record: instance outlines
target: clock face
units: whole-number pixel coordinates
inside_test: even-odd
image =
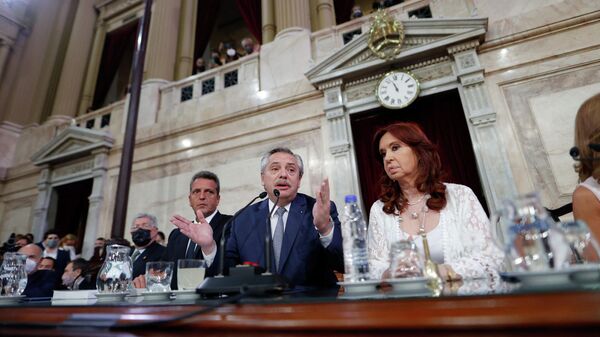
[[[405,107],[412,103],[419,95],[420,88],[418,80],[410,73],[402,71],[392,71],[392,72],[385,74],[378,84],[376,90],[376,95],[380,103],[385,107],[393,109],[397,109]]]

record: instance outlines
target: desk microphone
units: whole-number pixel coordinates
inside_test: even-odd
[[[569,154],[573,159],[574,160],[578,161],[585,160],[600,160],[600,157],[595,158],[593,157],[581,157],[580,155],[580,151],[578,147],[573,147],[569,150]],[[600,152],[600,143],[588,143],[588,148],[592,151],[596,152]]]
[[[277,188],[272,191],[276,198],[273,208],[270,210],[269,215],[266,221],[266,226],[267,226],[266,230],[265,239],[265,264],[266,264],[265,268],[267,273],[275,273],[271,269],[272,243],[272,233],[271,218],[275,209],[276,209],[280,196],[280,192]]]
[[[224,267],[225,247],[227,229],[231,222],[241,213],[255,201],[258,199],[262,199],[267,196],[267,192],[263,191],[259,195],[255,197],[241,209],[238,211],[225,223],[221,237],[219,247],[220,252],[219,261],[219,271],[218,276],[223,276]]]

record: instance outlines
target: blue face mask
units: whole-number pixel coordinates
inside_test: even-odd
[[[57,239],[48,239],[46,242],[46,246],[50,248],[56,248],[58,246],[59,242],[59,240]]]
[[[151,235],[150,230],[142,229],[140,228],[133,232],[131,232],[132,238],[132,240],[136,246],[141,247],[143,247],[149,244],[151,240]]]

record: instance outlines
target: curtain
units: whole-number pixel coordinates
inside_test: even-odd
[[[350,20],[351,11],[353,6],[354,6],[355,2],[354,0],[334,0],[334,6],[336,19],[336,23],[337,25],[341,24]]]
[[[221,0],[202,0],[198,2],[197,15],[195,37],[194,64],[197,59],[202,56],[208,44],[218,16]]]
[[[419,98],[413,104],[406,108],[398,110],[391,110],[383,108],[368,112],[351,116],[351,124],[363,199],[368,214],[372,203],[376,201],[380,192],[379,185],[380,178],[385,174],[383,166],[378,163],[377,153],[372,152],[372,141],[374,133],[381,127],[400,121],[411,121],[420,125],[425,133],[432,142],[438,146],[443,168],[446,174],[444,182],[458,183],[468,186],[473,190],[483,207],[487,212],[487,207],[480,181],[471,140],[459,95],[457,90],[449,90],[441,93]]]
[[[248,29],[258,42],[260,45],[262,42],[262,34],[261,11],[261,0],[236,0],[236,4],[239,11]]]
[[[134,44],[139,23],[139,19],[126,25],[106,34],[105,41],[94,94],[93,99],[92,109],[96,109],[101,108],[115,76],[119,68],[122,59],[127,49],[127,47]]]

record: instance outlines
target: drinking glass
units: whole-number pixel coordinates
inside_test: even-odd
[[[180,259],[177,263],[177,285],[179,290],[192,290],[196,288],[198,284],[202,282],[205,276],[206,265],[204,260],[198,259]]]
[[[586,223],[580,220],[575,221],[564,222],[559,224],[565,235],[565,237],[570,249],[568,263],[572,265],[583,264],[596,264],[600,263],[599,246],[597,241],[586,224]]]
[[[172,290],[170,286],[173,272],[174,263],[172,262],[156,261],[158,262],[147,262],[146,265],[146,274],[145,272],[146,287],[149,292],[167,292]]]
[[[392,243],[390,251],[390,270],[391,278],[400,278],[423,277],[423,261],[419,253],[415,244],[412,240],[400,240],[400,241]]]

